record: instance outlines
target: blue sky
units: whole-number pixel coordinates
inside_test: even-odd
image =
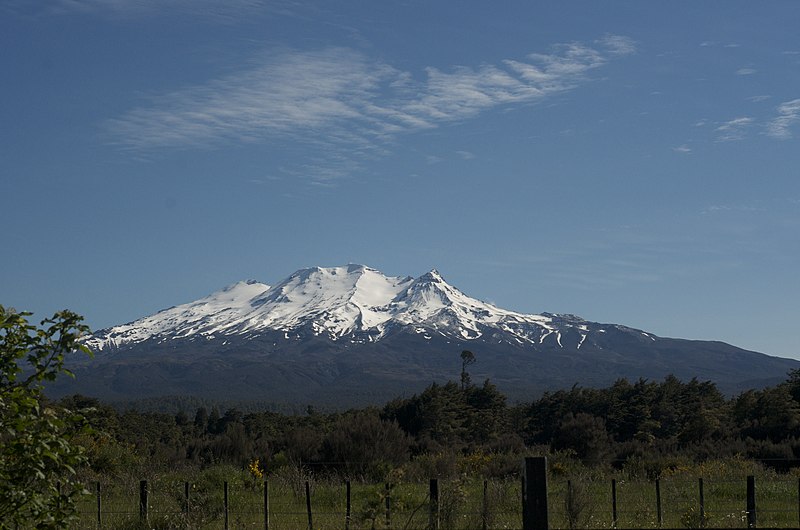
[[[626,324],[664,336],[720,340],[766,353],[800,358],[796,333],[800,292],[800,47],[798,2],[611,2],[341,1],[299,2],[264,0],[4,0],[0,5],[0,206],[5,217],[0,302],[44,316],[64,307],[83,314],[93,329],[125,322],[249,278],[273,284],[301,267],[364,263],[391,275],[420,275],[434,267],[465,293],[509,309],[574,313],[591,320]]]

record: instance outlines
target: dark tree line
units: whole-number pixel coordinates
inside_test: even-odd
[[[433,383],[421,393],[408,398],[398,398],[382,406],[337,413],[320,413],[309,407],[306,414],[290,415],[273,412],[243,413],[233,407],[223,412],[203,407],[174,415],[117,410],[88,397],[73,396],[60,401],[69,410],[85,410],[97,433],[85,441],[93,468],[99,472],[113,472],[115,468],[137,461],[172,467],[185,465],[202,466],[225,462],[243,466],[257,458],[268,467],[291,461],[330,470],[377,474],[426,454],[518,454],[525,451],[559,451],[591,465],[622,465],[632,459],[666,462],[677,456],[699,460],[712,457],[739,456],[766,460],[800,458],[800,370],[791,372],[787,380],[779,385],[726,398],[713,383],[695,380],[683,382],[670,375],[662,381],[620,379],[609,387],[599,389],[579,387],[547,393],[529,403],[509,405],[504,395],[488,380],[479,386],[472,383],[466,372],[470,357],[465,357],[460,382]]]

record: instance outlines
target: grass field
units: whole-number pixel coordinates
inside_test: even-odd
[[[167,528],[222,529],[225,521],[224,482],[228,481],[228,527],[232,529],[264,528],[264,483],[239,470],[222,465],[189,475],[167,474],[148,477],[148,525],[142,525],[139,518],[139,479],[101,479],[101,527],[110,529]],[[800,527],[799,485],[797,475],[781,475],[745,464],[711,464],[702,468],[675,470],[659,479],[662,526],[668,528],[712,527],[717,528],[746,528],[746,475],[755,473],[758,527]],[[550,528],[614,528],[611,479],[616,480],[617,528],[659,528],[655,482],[620,472],[561,473],[555,470],[548,479]],[[515,478],[486,480],[462,477],[439,481],[439,516],[441,528],[468,529],[497,528],[521,528],[521,479]],[[346,507],[346,482],[333,478],[315,480],[304,469],[289,466],[269,477],[269,521],[272,529],[308,529],[305,483],[310,483],[313,529],[345,529]],[[396,480],[388,492],[389,509],[387,522],[387,491],[385,483],[372,484],[352,479],[350,529],[416,529],[427,528],[429,517],[428,482]],[[96,486],[90,483],[87,488],[93,493],[80,504],[81,518],[72,528],[98,528]],[[187,514],[184,485],[186,480],[190,480],[189,510]],[[701,511],[699,472],[703,472],[703,507]]]
[[[482,482],[442,481],[440,488],[440,519],[443,528],[480,528],[484,517],[491,528],[517,528],[521,527],[520,502],[520,485],[515,481],[495,481],[487,483],[486,504]],[[387,526],[386,484],[367,484],[353,482],[351,486],[351,528],[426,528],[429,520],[428,484],[400,483],[392,486],[389,492],[389,518]],[[148,480],[149,498],[148,506],[149,528],[222,528],[224,524],[224,489],[221,481],[216,488],[209,489],[195,485],[190,490],[189,514],[185,513],[184,482],[167,478]],[[264,528],[264,505],[263,484],[245,480],[229,481],[228,502],[229,529]],[[302,489],[271,479],[269,486],[270,527],[278,529],[303,529],[309,527],[304,483]],[[128,484],[102,485],[102,500],[101,518],[103,528],[140,528],[139,515],[139,483],[132,481]],[[317,529],[343,529],[347,510],[345,481],[325,480],[310,483],[313,527]],[[97,528],[97,510],[96,497],[85,498],[80,507],[81,519],[73,528]]]

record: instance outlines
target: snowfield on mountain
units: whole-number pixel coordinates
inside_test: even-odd
[[[416,279],[409,277],[389,277],[374,269],[361,265],[351,265],[344,267],[302,269],[273,287],[251,280],[236,283],[199,300],[171,308],[127,324],[100,331],[85,342],[96,351],[155,339],[166,340],[198,336],[207,338],[257,333],[261,330],[279,330],[290,336],[310,327],[315,335],[324,335],[332,340],[378,341],[399,327],[412,327],[419,335],[433,333],[456,339],[473,340],[493,331],[517,343],[541,344],[549,337],[562,347],[562,336],[568,332],[577,338],[576,348],[580,348],[590,331],[588,323],[572,315],[526,314],[505,310],[470,297],[448,284],[435,269]]]

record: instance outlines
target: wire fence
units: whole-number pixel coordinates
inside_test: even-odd
[[[197,484],[161,479],[89,485],[90,496],[84,497],[79,506],[79,518],[71,528],[78,529],[289,529],[429,529],[522,529],[522,481],[516,477],[503,480],[482,480],[468,479],[380,484],[333,480],[288,482],[278,481],[241,481]],[[666,478],[655,481],[642,481],[551,478],[548,485],[549,528],[746,528],[753,525],[763,528],[800,528],[800,479],[778,477],[773,479],[760,479],[755,486],[754,509],[749,515],[747,479],[704,479]]]
[[[283,529],[428,529],[434,519],[440,528],[521,528],[519,504],[521,485],[516,481],[439,481],[434,479],[428,484],[415,483],[377,484],[342,481],[307,482],[300,484],[246,481],[204,486],[173,481],[153,480],[136,484],[110,484],[88,488],[94,495],[83,499],[79,506],[79,520],[71,527],[77,529],[104,528],[121,530],[147,528],[237,529],[254,528]]]
[[[607,480],[550,481],[548,501],[552,528],[746,528],[750,527],[773,528],[800,528],[800,480],[789,478],[759,479],[754,489],[753,509],[748,510],[747,476],[735,479],[702,479],[668,478],[652,481]]]

